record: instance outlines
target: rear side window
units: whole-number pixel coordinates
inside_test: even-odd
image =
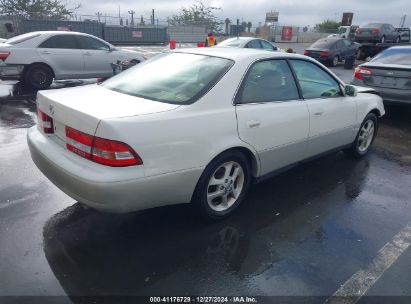
[[[86,36],[77,36],[76,38],[78,42],[80,50],[81,49],[94,50],[98,50],[109,51],[110,49],[110,47],[106,44],[94,38]]]
[[[249,70],[243,82],[236,100],[237,103],[253,103],[262,102],[283,101],[300,99],[299,98],[298,90],[288,64],[285,60],[265,60],[254,64]]]
[[[292,66],[294,70],[301,88],[304,99],[325,98],[335,97],[342,96],[341,89],[339,83],[330,75],[321,68],[315,64],[307,61],[301,60],[290,60]]]
[[[39,48],[45,48],[64,49],[76,49],[78,48],[76,43],[75,36],[76,35],[57,35],[49,38],[39,45]]]

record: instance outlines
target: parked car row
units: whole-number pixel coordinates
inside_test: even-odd
[[[146,59],[138,52],[120,49],[99,38],[84,33],[57,31],[44,31],[42,32],[33,32],[14,37],[1,44],[0,45],[0,75],[1,79],[15,79],[23,81],[25,84],[35,89],[47,89],[51,84],[53,79],[57,80],[77,78],[93,78],[108,77],[112,76],[113,72],[110,64],[114,62],[126,60],[136,62],[142,62]]]

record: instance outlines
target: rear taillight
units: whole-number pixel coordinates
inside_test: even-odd
[[[1,60],[5,61],[10,54],[10,52],[0,52],[0,60]]]
[[[330,55],[330,53],[328,52],[320,52],[319,56],[322,57],[329,57]]]
[[[53,120],[52,118],[43,112],[39,109],[37,110],[38,118],[38,128],[42,131],[47,134],[51,134],[54,133]]]
[[[305,50],[304,53],[304,55],[309,55],[311,53],[307,50]]]
[[[142,160],[133,150],[133,149],[126,144],[117,141],[100,138],[87,134],[66,126],[65,128],[67,141],[66,144],[67,149],[85,158],[104,165],[118,167],[137,165],[142,165]]]
[[[356,67],[354,73],[354,78],[361,80],[363,80],[363,75],[370,76],[372,75],[372,71],[370,69],[362,67]]]
[[[380,33],[380,30],[378,28],[374,28],[373,30],[372,28],[372,34],[374,34],[375,35]]]

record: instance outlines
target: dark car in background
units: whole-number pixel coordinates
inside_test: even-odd
[[[348,39],[336,37],[328,37],[326,38],[322,38],[317,41],[304,51],[304,55],[311,57],[321,62],[332,66],[336,66],[340,62],[344,60],[349,57],[356,56],[357,52],[361,45],[358,43],[353,42]]]
[[[401,40],[401,35],[391,24],[383,23],[369,23],[359,27],[356,31],[354,37],[356,42],[378,42],[382,43],[389,42],[394,42],[399,43]]]
[[[379,92],[384,101],[390,103],[404,103],[411,104],[411,46],[396,46],[387,49],[377,55],[368,62],[361,65],[355,69],[354,76],[352,84],[360,86],[370,87]]]

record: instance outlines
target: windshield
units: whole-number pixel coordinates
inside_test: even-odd
[[[221,46],[238,47],[242,44],[242,40],[240,39],[235,38],[233,39],[228,39],[223,41],[218,45]]]
[[[370,62],[373,62],[385,64],[411,65],[411,48],[390,48],[392,49],[387,49],[382,52],[373,58]]]
[[[362,28],[377,28],[381,27],[382,24],[378,23],[369,23],[364,25],[363,24]]]
[[[233,65],[233,61],[226,59],[201,55],[178,53],[170,53],[159,55],[152,59],[142,63],[104,82],[102,86],[112,90],[126,94],[158,101],[176,104],[188,104],[194,102],[206,93],[228,70]]]
[[[6,41],[7,44],[13,45],[26,41],[35,37],[37,37],[41,35],[40,33],[27,33],[25,34],[24,34],[11,38]]]

